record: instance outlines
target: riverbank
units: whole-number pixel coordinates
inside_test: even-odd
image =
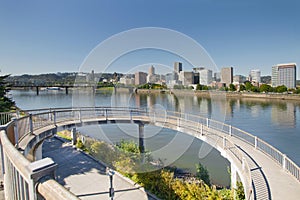
[[[156,90],[142,89],[138,89],[137,92],[138,94],[147,93],[151,93],[155,94],[162,93],[168,93],[176,95],[187,96],[185,95],[194,96],[198,96],[205,97],[209,98],[213,96],[218,96],[223,95],[227,97],[225,98],[248,98],[263,99],[267,99],[288,100],[295,100],[300,101],[300,95],[298,94],[288,94],[268,93],[262,93],[242,92],[235,92],[215,91],[204,91],[184,90],[178,90],[174,89],[170,90]]]

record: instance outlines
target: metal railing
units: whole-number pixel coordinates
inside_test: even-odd
[[[8,124],[14,124],[15,137],[18,142],[28,135],[39,129],[49,126],[56,126],[61,123],[73,121],[79,122],[99,119],[103,120],[114,119],[131,120],[148,117],[148,120],[154,123],[168,124],[174,126],[181,127],[185,130],[189,130],[195,136],[204,135],[214,141],[218,141],[218,145],[228,150],[231,154],[235,156],[243,167],[244,175],[248,178],[248,183],[251,182],[251,176],[249,167],[242,154],[235,144],[231,142],[230,137],[234,137],[246,142],[267,155],[277,163],[283,167],[283,169],[292,175],[300,182],[300,169],[295,163],[284,154],[269,144],[258,138],[248,133],[230,125],[200,116],[170,111],[162,112],[158,112],[151,110],[137,108],[119,107],[83,107],[79,108],[63,108],[31,110],[26,111],[23,116],[17,115],[14,113],[0,113],[0,122],[6,122],[13,117],[17,117],[17,118],[5,125],[0,127],[3,131],[8,128]],[[12,176],[17,180],[27,180],[18,173],[22,171],[16,167],[12,172]],[[7,164],[5,167],[12,168],[17,164],[12,161],[12,158],[4,156]],[[26,183],[22,183],[19,190],[22,191],[27,188]],[[1,138],[2,146],[4,146],[2,139],[3,135]]]

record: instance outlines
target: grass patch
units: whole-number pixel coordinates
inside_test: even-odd
[[[58,136],[64,139],[71,141],[72,139],[71,135],[71,131],[67,130],[62,130],[64,131],[57,132],[57,136]]]

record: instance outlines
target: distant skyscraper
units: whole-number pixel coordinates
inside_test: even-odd
[[[182,70],[182,63],[179,62],[175,62],[174,65],[174,70],[178,75]]]
[[[151,66],[150,66],[148,75],[154,75],[155,73],[155,69],[153,65]]]
[[[252,82],[260,83],[261,81],[261,74],[260,70],[256,69],[255,70],[251,70],[249,74],[249,76],[250,80],[248,81],[254,81]]]
[[[221,82],[226,84],[226,86],[230,86],[228,85],[231,84],[233,81],[233,68],[231,67],[225,67],[227,68],[222,68],[221,71]]]
[[[233,78],[233,82],[236,83],[243,83],[247,80],[245,76],[239,75],[235,75]]]
[[[186,86],[190,84],[193,84],[194,82],[194,73],[192,72],[181,71],[179,74],[179,81],[183,82],[182,83],[182,85],[186,85]]]
[[[136,72],[135,75],[135,85],[139,85],[144,84],[147,82],[147,73],[143,72]]]
[[[288,63],[286,64],[279,64],[272,67],[272,86],[275,87],[282,85],[284,85],[288,88],[295,88],[296,86],[296,63]]]

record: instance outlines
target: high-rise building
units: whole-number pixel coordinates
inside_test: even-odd
[[[233,78],[233,82],[236,83],[243,83],[247,80],[245,76],[241,75],[235,75]]]
[[[144,84],[147,82],[147,73],[143,72],[136,72],[135,75],[135,85],[139,85]]]
[[[272,67],[272,86],[275,87],[283,85],[287,87],[288,88],[295,88],[296,86],[296,63],[288,63],[286,64],[279,64]]]
[[[181,71],[179,74],[179,81],[183,82],[182,83],[182,85],[186,85],[186,86],[190,84],[193,84],[194,82],[194,74],[193,72]]]
[[[220,82],[221,78],[220,72],[215,72],[214,75],[213,80],[217,82]]]
[[[259,83],[261,82],[261,74],[260,70],[256,69],[255,70],[251,70],[249,74],[249,81]]]
[[[155,69],[153,65],[151,66],[150,66],[148,75],[154,75],[155,73]]]
[[[202,69],[204,70],[200,70],[199,73],[199,83],[202,85],[207,85],[211,84],[212,80],[212,71],[207,69]]]
[[[230,86],[228,85],[231,84],[233,81],[233,68],[231,67],[225,67],[227,68],[222,68],[221,71],[221,82],[226,84],[226,86]]]
[[[174,70],[178,75],[182,70],[182,63],[180,62],[175,62],[174,65]]]

